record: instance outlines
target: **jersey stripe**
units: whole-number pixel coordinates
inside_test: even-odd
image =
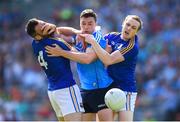
[[[78,108],[78,112],[80,112],[79,104],[77,103],[79,103],[77,97],[75,90],[75,87],[74,89],[75,86],[72,86],[73,90],[76,100],[76,101]]]
[[[121,51],[120,49],[121,54],[123,55],[130,51],[134,46],[135,45],[135,41],[130,40],[130,41],[127,47],[122,49]]]
[[[129,93],[129,109],[131,112],[131,99],[132,93]]]
[[[78,104],[77,98],[76,97],[75,92],[72,86],[70,88],[70,92],[73,103],[76,111],[77,112],[81,111],[80,110]]]
[[[55,37],[53,38],[49,38],[54,40],[58,41],[57,40],[63,43],[70,49],[73,47],[65,41],[63,40],[65,39]]]
[[[126,109],[127,111],[131,111],[131,102],[130,104],[131,98],[131,93],[127,92],[126,95]]]
[[[101,34],[100,34],[97,32],[95,36],[96,41],[99,43],[101,39]]]

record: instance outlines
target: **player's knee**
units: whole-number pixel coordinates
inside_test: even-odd
[[[80,113],[72,113],[64,116],[64,120],[67,121],[81,121],[82,119],[82,113],[78,112]]]
[[[119,113],[119,121],[133,121],[133,111],[122,111],[120,112]]]
[[[103,109],[99,111],[98,110],[98,115],[99,121],[113,121],[113,113],[111,109]]]
[[[58,117],[58,120],[59,122],[64,121],[64,117]]]

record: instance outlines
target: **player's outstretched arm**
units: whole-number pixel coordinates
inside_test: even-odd
[[[58,27],[57,29],[59,33],[69,36],[72,36],[76,34],[80,34],[81,32],[81,31],[71,27]]]
[[[81,36],[85,37],[85,40],[86,42],[91,44],[98,57],[105,65],[109,65],[124,61],[124,57],[123,56],[120,52],[119,50],[115,51],[114,52],[110,54],[105,50],[95,41],[93,36],[89,34],[81,34]]]
[[[46,51],[49,54],[47,55],[52,57],[57,56],[62,56],[69,59],[80,63],[87,64],[88,64],[92,62],[96,59],[97,59],[97,55],[96,54],[93,50],[92,48],[87,48],[85,53],[80,52],[68,51],[64,50],[61,48],[56,44],[52,45],[54,46],[47,46],[45,47]]]

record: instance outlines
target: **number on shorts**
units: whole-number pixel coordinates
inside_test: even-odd
[[[47,69],[49,68],[47,67],[48,65],[46,61],[44,60],[43,55],[43,51],[39,51],[38,59],[40,66],[46,67],[44,68]]]

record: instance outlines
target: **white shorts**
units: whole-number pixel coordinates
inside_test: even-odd
[[[133,113],[135,106],[135,105],[137,94],[136,92],[126,92],[124,91],[126,95],[126,103],[123,108],[118,111],[132,111]]]
[[[73,85],[73,86],[66,88],[56,90],[52,91],[48,91],[48,97],[49,95],[50,102],[55,112],[57,117],[62,117],[68,114],[73,113],[80,112],[84,112],[84,109],[82,103],[82,99],[79,88],[77,85]]]

